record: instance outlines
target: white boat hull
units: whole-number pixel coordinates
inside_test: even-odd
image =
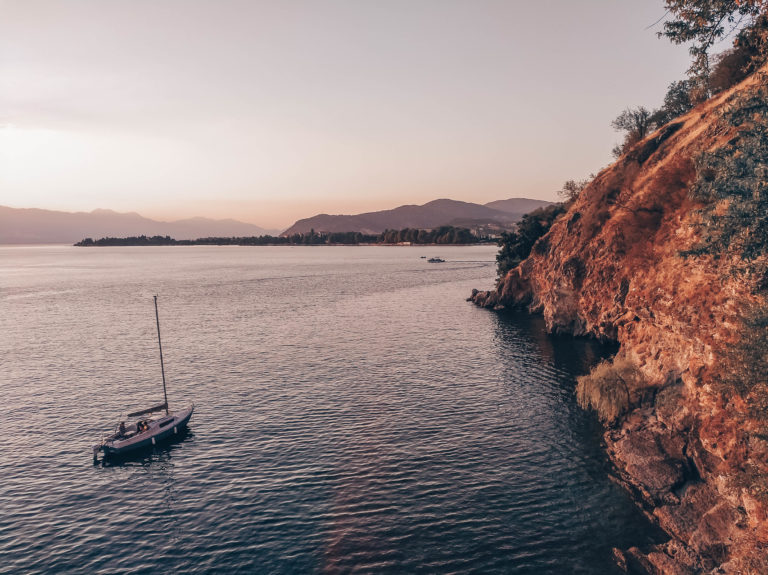
[[[94,446],[94,458],[100,449],[106,455],[120,455],[138,450],[150,448],[159,443],[182,433],[186,428],[194,410],[194,405],[181,410],[164,416],[156,420],[149,422],[149,428],[142,432],[126,437],[116,434],[107,438],[99,445]]]

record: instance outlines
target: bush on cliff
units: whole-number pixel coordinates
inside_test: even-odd
[[[577,378],[576,394],[579,405],[585,409],[591,408],[596,411],[601,421],[608,425],[616,423],[622,415],[628,411],[630,406],[630,390],[640,387],[642,382],[641,374],[635,365],[627,359],[622,357],[617,357],[613,361],[607,360],[600,363],[588,374]]]
[[[500,249],[496,257],[498,280],[502,279],[508,271],[512,269],[529,256],[537,240],[547,233],[558,216],[565,212],[564,204],[553,204],[525,214],[514,232],[504,232],[498,242]]]
[[[642,106],[635,108],[626,108],[617,118],[612,121],[612,127],[617,131],[624,132],[624,139],[622,143],[615,146],[611,152],[617,159],[656,128],[654,121],[654,113]]]
[[[749,46],[741,44],[737,45],[716,55],[713,59],[715,63],[709,78],[709,88],[712,93],[718,93],[728,89],[745,79],[750,74],[754,71],[752,64],[752,60],[754,56]]]
[[[576,200],[581,193],[595,178],[595,174],[590,174],[589,178],[581,180],[567,180],[563,185],[561,189],[557,191],[558,196],[567,204],[572,203]]]
[[[691,110],[696,103],[693,99],[692,95],[693,85],[691,81],[686,80],[672,82],[669,86],[662,105],[660,109],[654,111],[652,119],[655,128],[658,128]]]
[[[696,255],[707,254],[719,257],[729,252],[736,254],[745,261],[740,270],[751,274],[762,271],[758,263],[768,254],[768,141],[768,87],[764,84],[746,95],[737,98],[720,119],[724,129],[736,129],[736,134],[726,145],[703,154],[696,161],[697,178],[691,190],[692,198],[706,205],[698,212],[700,219],[698,227],[701,237],[700,243],[684,255]]]

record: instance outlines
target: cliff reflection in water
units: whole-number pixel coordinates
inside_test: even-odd
[[[523,338],[535,345],[536,352],[543,360],[552,364],[556,369],[575,374],[586,374],[598,362],[615,354],[618,348],[616,344],[611,342],[599,342],[593,338],[551,334],[547,332],[544,320],[540,315],[517,310],[511,311],[505,310],[494,314],[495,320],[496,339],[502,347],[506,345],[518,345]],[[509,355],[501,353],[502,362]]]

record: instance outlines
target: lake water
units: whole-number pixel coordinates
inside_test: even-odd
[[[609,480],[610,467],[600,447],[600,429],[593,415],[579,410],[574,401],[575,376],[585,372],[606,352],[593,342],[545,335],[541,320],[524,315],[498,315],[465,302],[472,288],[493,286],[495,247],[160,247],[144,248],[0,247],[0,378],[3,406],[0,425],[0,573],[613,573],[612,548],[644,544],[657,536],[623,490]],[[93,465],[91,448],[125,411],[163,401],[152,300],[158,294],[170,407],[196,404],[185,440],[112,465]],[[442,256],[447,262],[432,265],[419,256]]]

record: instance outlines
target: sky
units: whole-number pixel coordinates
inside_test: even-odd
[[[659,107],[669,82],[683,78],[690,61],[686,48],[656,37],[665,13],[663,0],[278,0],[270,1],[202,0],[0,0],[0,205],[78,211],[101,208],[137,212],[152,218],[229,217],[277,229],[318,213],[358,213],[445,198],[482,203],[516,196],[552,200],[566,179],[582,179],[611,163],[611,149],[621,138],[609,124],[627,106]]]

